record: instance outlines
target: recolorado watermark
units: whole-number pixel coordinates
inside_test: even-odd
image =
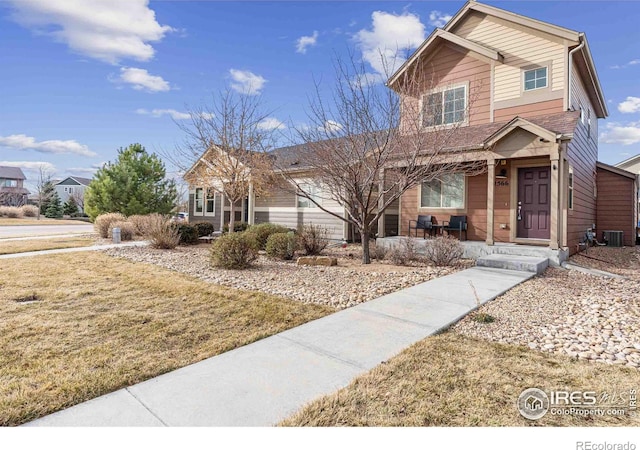
[[[523,391],[518,398],[517,405],[518,410],[522,416],[530,420],[538,420],[548,414],[556,416],[598,417],[611,416],[623,416],[635,414],[637,410],[637,389],[631,389],[620,391],[608,391],[598,392],[594,391],[544,390],[536,388],[530,388]],[[586,450],[617,450],[617,447],[582,447]]]
[[[636,444],[628,441],[624,443],[600,442],[582,441],[578,441],[576,444],[576,450],[636,450]]]

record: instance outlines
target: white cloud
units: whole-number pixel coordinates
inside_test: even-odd
[[[23,134],[17,134],[4,137],[0,135],[0,147],[6,147],[24,151],[27,150],[34,150],[41,153],[64,154],[74,154],[84,156],[96,156],[97,154],[89,149],[86,145],[81,144],[74,140],[48,140],[39,142],[33,137],[27,136]]]
[[[259,94],[267,80],[261,76],[248,71],[234,69],[230,69],[229,72],[233,81],[231,84],[231,88],[242,94],[251,95],[255,95]]]
[[[142,108],[138,108],[135,112],[141,115],[148,115],[157,118],[168,115],[174,120],[186,120],[191,118],[190,114],[182,112],[172,109],[157,109],[149,110]]]
[[[259,129],[266,130],[274,130],[285,129],[286,125],[281,121],[273,117],[269,117],[264,119],[257,125]]]
[[[608,123],[606,126],[606,130],[600,136],[600,141],[608,144],[631,145],[640,143],[640,122],[631,122],[627,124],[613,123]]]
[[[640,64],[640,59],[634,59],[625,64],[620,65],[616,65],[610,66],[610,69],[623,69],[628,67],[629,66],[637,65]]]
[[[308,47],[316,46],[318,36],[318,32],[315,30],[311,36],[303,36],[299,38],[296,42],[296,52],[303,54],[305,54]]]
[[[318,131],[323,131],[328,134],[337,133],[343,130],[343,126],[339,123],[335,121],[331,120],[327,120],[326,122],[325,120],[324,126],[318,127]]]
[[[621,102],[618,106],[618,110],[622,113],[629,113],[640,112],[640,98],[636,97],[628,96],[625,101]]]
[[[17,167],[21,168],[23,171],[34,172],[39,172],[41,167],[45,172],[53,173],[56,171],[56,167],[52,163],[41,161],[0,161],[0,166]]]
[[[12,16],[15,21],[39,34],[50,36],[57,41],[65,44],[74,52],[113,64],[125,58],[146,61],[151,59],[155,52],[151,43],[160,41],[169,32],[174,31],[170,26],[158,24],[154,11],[149,8],[149,0],[9,0],[13,7]]]
[[[158,92],[169,91],[171,88],[170,84],[161,77],[149,74],[146,69],[127,67],[122,67],[120,70],[120,74],[119,78],[110,80],[114,82],[130,84],[134,90],[143,90],[149,92]]]
[[[66,173],[73,175],[80,175],[84,174],[89,175],[94,175],[96,171],[103,167],[104,163],[98,164],[93,164],[89,167],[74,167],[66,169]]]
[[[404,54],[408,50],[413,49],[420,45],[425,39],[425,26],[420,21],[419,16],[409,13],[398,15],[375,10],[372,14],[372,25],[370,30],[362,29],[355,35],[355,39],[362,53],[364,60],[379,74],[390,76],[404,61]]]
[[[429,15],[429,24],[435,27],[440,27],[438,28],[444,27],[449,20],[451,20],[452,16],[448,14],[435,10],[432,10]]]

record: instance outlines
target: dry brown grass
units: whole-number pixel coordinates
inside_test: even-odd
[[[640,416],[585,418],[548,415],[537,421],[530,421],[521,417],[516,408],[517,398],[525,388],[537,387],[546,391],[562,389],[621,393],[623,389],[639,388],[640,381],[637,370],[575,361],[569,358],[543,354],[520,347],[490,343],[448,332],[421,341],[390,360],[357,379],[350,385],[334,394],[322,398],[312,403],[281,424],[286,426],[640,426]]]
[[[0,248],[0,255],[18,253],[29,252],[43,250],[58,249],[89,246],[94,243],[94,239],[86,238],[71,237],[67,238],[43,239],[22,240],[2,242]]]
[[[0,218],[0,226],[13,226],[36,225],[67,225],[72,224],[76,225],[89,224],[86,222],[79,220],[50,219],[42,216],[39,221],[36,217],[24,218]]]
[[[219,287],[154,266],[108,257],[102,252],[21,258],[0,266],[0,426],[16,425],[257,340],[332,312],[331,308],[303,304],[268,295]]]

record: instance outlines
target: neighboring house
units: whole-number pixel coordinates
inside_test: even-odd
[[[27,204],[27,198],[30,193],[23,185],[26,178],[24,174],[20,168],[16,167],[0,166],[0,206],[21,206]]]
[[[76,200],[80,212],[84,212],[83,208],[84,202],[84,193],[86,189],[91,181],[91,179],[75,176],[71,176],[59,181],[55,182],[54,185],[55,190],[60,198],[62,205],[72,197]]]
[[[634,156],[614,165],[616,167],[632,173],[636,175],[639,189],[637,193],[639,203],[637,206],[638,213],[636,216],[636,220],[637,226],[640,226],[640,154]]]
[[[638,175],[617,167],[597,162],[597,203],[596,238],[600,241],[605,239],[604,235],[605,231],[623,231],[623,246],[635,246],[636,236],[636,229],[638,218]]]
[[[629,179],[622,172],[614,173],[605,165],[598,166],[598,120],[608,116],[606,103],[587,41],[583,33],[542,22],[470,0],[442,29],[436,29],[387,82],[388,87],[402,93],[407,73],[418,74],[424,79],[433,80],[429,88],[403,98],[402,107],[431,113],[424,115],[423,133],[449,126],[456,128],[437,163],[446,160],[446,153],[456,151],[468,162],[482,162],[487,168],[482,174],[470,176],[457,173],[409,189],[395,206],[387,210],[379,222],[378,235],[408,235],[409,221],[422,214],[435,216],[440,224],[453,215],[466,215],[468,222],[467,238],[492,246],[499,242],[546,246],[552,250],[567,249],[572,254],[597,223],[598,193],[597,176],[601,171],[605,177],[612,173],[619,179]],[[338,219],[311,206],[308,201],[275,186],[270,196],[262,199],[249,197],[241,207],[239,217],[249,222],[271,221],[293,227],[304,221],[323,223],[330,227],[335,238],[351,238],[349,228]],[[207,196],[203,188],[192,187],[189,212],[193,218],[219,217],[220,202]],[[289,171],[300,171],[300,179],[314,178],[296,165],[297,156],[306,147],[294,146],[275,150],[275,157],[291,161]],[[627,214],[628,205],[607,210],[608,215]],[[338,215],[343,206],[331,205]]]

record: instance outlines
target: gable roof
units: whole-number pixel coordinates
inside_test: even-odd
[[[614,165],[616,167],[621,168],[625,168],[636,163],[640,162],[640,154],[638,154],[627,159]]]
[[[596,164],[597,168],[600,169],[606,170],[610,172],[635,180],[637,177],[637,175],[633,173],[615,166],[612,166],[599,161]]]
[[[27,179],[22,171],[19,167],[5,166],[0,166],[0,178],[12,179],[21,180]]]
[[[70,176],[66,178],[61,180],[54,183],[56,185],[64,185],[68,180],[72,180],[76,182],[77,184],[81,185],[88,186],[92,180],[88,178],[82,177],[72,176]]]
[[[471,48],[468,40],[455,35],[453,31],[457,24],[474,11],[506,20],[532,29],[541,31],[566,40],[573,44],[570,48],[579,48],[577,54],[576,67],[581,74],[595,108],[597,117],[604,118],[608,115],[608,111],[602,90],[586,37],[585,33],[579,32],[527,17],[498,8],[473,1],[468,1],[452,18],[443,29],[436,29],[431,34],[387,81],[387,86],[391,87],[406,70],[418,61],[420,57],[444,39],[468,50],[486,56],[486,54]],[[494,52],[502,58],[501,54],[472,41],[475,46]],[[456,36],[457,39],[451,38],[451,35]]]

